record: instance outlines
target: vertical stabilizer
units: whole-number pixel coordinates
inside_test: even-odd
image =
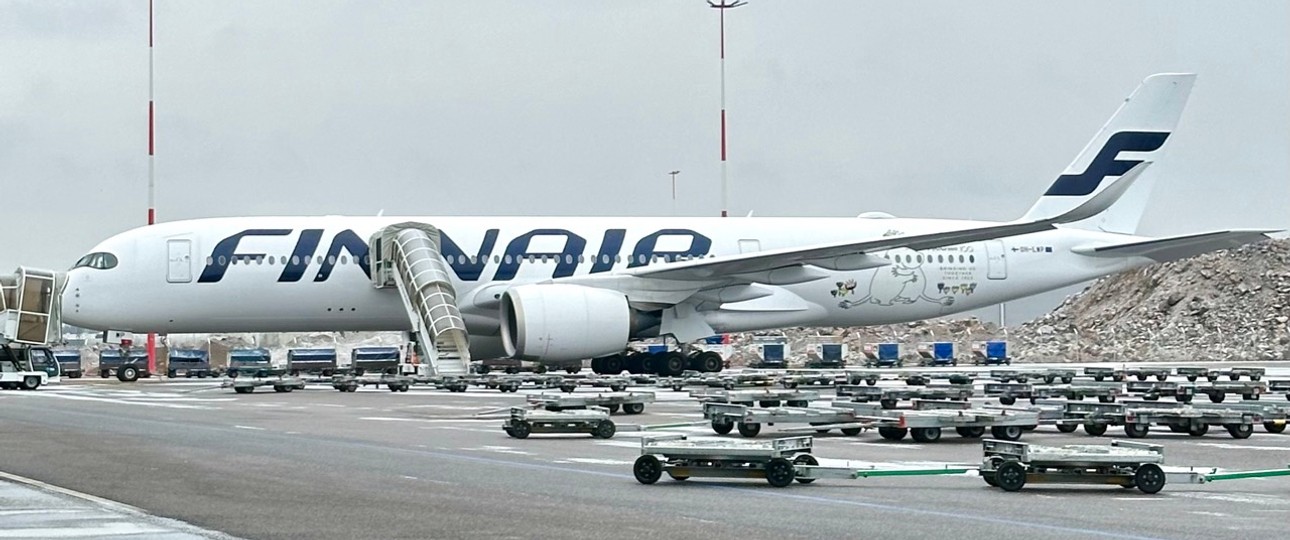
[[[1156,74],[1146,78],[1027,213],[1023,220],[1064,213],[1091,198],[1112,182],[1106,181],[1123,175],[1144,161],[1159,161],[1163,155],[1165,143],[1176,127],[1195,80],[1195,74]],[[1136,232],[1159,167],[1147,172],[1108,210],[1090,219],[1069,225],[1073,227],[1129,234]]]

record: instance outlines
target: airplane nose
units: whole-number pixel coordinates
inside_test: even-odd
[[[90,310],[89,295],[92,278],[84,269],[79,268],[68,271],[66,284],[62,292],[62,318],[64,323],[84,328],[95,329],[96,317]]]

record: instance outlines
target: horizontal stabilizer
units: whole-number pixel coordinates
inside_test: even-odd
[[[1166,262],[1190,257],[1216,250],[1234,248],[1268,239],[1268,234],[1280,231],[1263,229],[1242,229],[1217,231],[1107,245],[1089,246],[1079,246],[1072,249],[1075,254],[1096,257],[1145,257],[1157,262]]]

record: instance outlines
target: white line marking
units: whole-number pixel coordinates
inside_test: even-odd
[[[262,431],[266,431],[265,428],[250,426],[240,425],[234,425],[233,427],[238,429],[253,430]]]

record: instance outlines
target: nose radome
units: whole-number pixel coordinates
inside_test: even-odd
[[[86,293],[91,280],[84,269],[73,269],[67,273],[67,280],[61,296],[62,302],[62,318],[64,323],[84,328],[93,328],[92,314],[88,310]]]

